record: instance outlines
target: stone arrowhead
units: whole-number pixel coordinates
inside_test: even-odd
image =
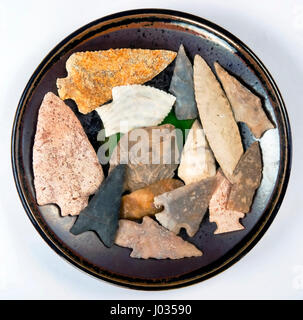
[[[181,43],[175,63],[174,71],[170,85],[169,91],[176,97],[175,108],[175,113],[178,120],[194,119],[197,118],[198,114],[194,93],[193,74],[193,70],[192,65],[185,52],[183,45]]]
[[[238,127],[233,115],[231,107],[220,85],[212,71],[205,61],[198,55],[196,55],[194,61],[194,75],[195,95],[202,125],[208,141],[216,159],[220,165],[225,175],[228,177],[232,174],[243,152],[242,142]]]
[[[209,146],[203,130],[198,120],[196,120],[193,125],[188,135],[181,155],[181,159],[180,164],[178,170],[178,176],[187,184],[193,183],[216,175],[216,166],[214,157],[212,152]]]
[[[126,165],[118,165],[111,173],[102,184],[85,209],[81,211],[80,215],[71,229],[70,232],[77,235],[87,231],[95,231],[105,245],[105,246],[110,247],[114,244],[115,237],[118,226],[118,222],[121,200],[121,196],[123,192],[123,185],[126,168]]]
[[[186,257],[192,257],[201,256],[203,253],[192,244],[183,240],[182,238],[167,230],[152,219],[147,216],[144,216],[142,224],[135,223],[135,222],[123,219],[119,221],[119,228],[116,237],[115,243],[120,246],[125,247],[132,248],[133,250],[130,256],[134,258],[139,258],[146,259],[150,258],[161,259],[178,259]]]
[[[77,52],[71,55],[66,63],[66,68],[69,75],[65,78],[57,79],[58,92],[61,99],[73,99],[76,103],[80,112],[86,114],[108,101],[112,98],[112,88],[118,86],[144,83],[152,79],[169,65],[176,58],[176,53],[171,51],[165,50],[129,49],[113,49],[97,51]]]
[[[45,95],[39,110],[37,125],[33,149],[33,161],[34,183],[38,205],[43,205],[54,203],[60,207],[62,216],[71,215],[78,215],[82,209],[86,207],[90,195],[95,193],[104,178],[103,171],[96,154],[87,137],[79,121],[73,112],[62,100],[50,92]]]
[[[154,204],[154,197],[164,193],[175,189],[184,185],[180,180],[172,179],[165,179],[156,182],[144,188],[135,191],[130,194],[123,196],[122,199],[120,214],[120,218],[129,219],[139,219],[147,215],[153,215],[163,209],[157,208]]]
[[[125,189],[133,191],[137,190],[160,180],[173,177],[179,161],[179,151],[176,144],[177,138],[175,127],[169,124],[154,127],[135,129],[124,135],[120,140],[113,152],[110,161],[110,172],[118,163],[126,163],[127,165],[125,184]]]
[[[262,107],[262,103],[260,98],[255,95],[247,88],[240,83],[236,78],[232,76],[221,66],[217,63],[215,63],[216,72],[223,86],[225,92],[231,104],[236,121],[246,123],[249,128],[252,132],[256,138],[260,138],[263,134],[263,133],[269,129],[273,129],[274,125],[270,122],[265,113]]]
[[[178,234],[181,228],[185,228],[189,236],[193,237],[198,230],[209,204],[209,201],[213,191],[216,179],[215,177],[207,179],[178,188],[174,190],[155,197],[154,201],[155,207],[164,207],[163,211],[155,215],[156,219],[166,228],[177,234]]]
[[[258,188],[261,182],[262,174],[262,159],[260,147],[257,141],[250,146],[241,158],[235,170],[232,178],[233,182],[229,196],[227,205],[227,209],[247,213],[249,212],[256,189]]]
[[[165,92],[153,87],[140,85],[130,85],[126,86],[121,86],[113,88],[112,92],[113,98],[113,102],[100,107],[96,109],[104,125],[106,137],[117,133],[126,133],[132,129],[157,125],[162,122],[170,111],[175,101],[175,97]]]
[[[215,191],[212,196],[209,205],[209,221],[217,223],[217,228],[213,234],[218,234],[222,233],[235,231],[239,230],[243,230],[244,228],[238,220],[246,215],[241,212],[230,210],[226,208],[231,188],[231,184],[228,179],[224,176],[219,169],[216,178],[217,179]]]

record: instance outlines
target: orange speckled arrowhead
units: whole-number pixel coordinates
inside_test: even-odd
[[[72,99],[76,102],[80,112],[86,114],[108,101],[112,98],[112,88],[116,86],[136,84],[141,84],[150,80],[162,71],[173,61],[176,56],[176,52],[165,50],[128,49],[112,49],[99,51],[85,52],[77,52],[71,55],[66,63],[66,68],[69,75],[65,78],[57,79],[57,86],[59,95],[61,99]]]
[[[225,177],[219,169],[216,177],[217,181],[216,189],[213,194],[209,204],[209,221],[217,223],[217,228],[213,234],[218,234],[228,232],[240,230],[245,228],[240,224],[239,219],[244,217],[245,215],[244,213],[236,211],[226,209],[227,203],[231,188],[231,183]]]
[[[169,258],[170,259],[178,259],[186,257],[192,257],[201,256],[203,253],[192,244],[184,240],[170,231],[161,226],[151,218],[145,215],[141,224],[131,221],[123,219],[119,221],[119,228],[116,237],[115,243],[120,246],[132,248],[133,250],[130,256],[134,258],[139,258],[146,259],[150,258],[163,259]]]

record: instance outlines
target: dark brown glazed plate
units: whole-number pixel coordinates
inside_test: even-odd
[[[289,177],[291,164],[291,135],[287,114],[281,95],[271,76],[262,63],[250,49],[234,36],[217,25],[198,17],[176,11],[153,9],[145,9],[124,12],[111,15],[88,24],[70,35],[53,49],[37,68],[24,90],[17,109],[12,134],[12,164],[16,185],[22,202],[28,216],[41,236],[55,251],[77,267],[98,278],[117,284],[138,289],[163,289],[180,287],[204,280],[226,269],[246,254],[260,239],[273,220],[279,208],[285,193]],[[197,233],[193,238],[188,238],[185,233],[181,232],[183,238],[193,243],[204,252],[203,257],[187,258],[177,260],[133,259],[129,257],[131,249],[115,246],[109,249],[103,246],[93,231],[76,236],[68,232],[76,217],[61,217],[58,208],[52,205],[40,207],[36,203],[33,182],[32,159],[32,150],[38,112],[43,96],[49,91],[56,93],[56,79],[66,76],[65,63],[67,59],[73,52],[114,48],[132,48],[165,49],[177,51],[182,42],[191,60],[198,53],[211,65],[217,61],[245,83],[262,98],[264,107],[268,115],[276,125],[275,129],[267,131],[260,140],[264,165],[262,183],[255,196],[251,212],[241,221],[246,230],[214,236],[215,224],[210,222],[207,213]],[[67,104],[72,108],[80,120],[96,151],[99,145],[95,136],[102,125],[95,111],[85,116],[78,113],[75,103],[71,100],[66,100]],[[173,64],[149,83],[154,86],[167,91],[173,68]],[[245,148],[255,139],[244,124],[239,124],[240,129]]]

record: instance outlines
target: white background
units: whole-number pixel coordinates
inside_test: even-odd
[[[87,0],[76,1],[72,0],[33,1],[0,0],[0,128],[1,132],[0,181],[0,298],[13,299],[246,299],[303,299],[303,234],[302,189],[303,170],[300,161],[302,157],[303,106],[302,102],[303,80],[303,0],[257,0],[253,1],[235,0],[169,0],[163,1],[125,0],[97,1]],[[266,65],[281,91],[286,104],[292,126],[294,153],[291,178],[285,199],[275,220],[260,242],[241,260],[223,273],[202,283],[180,289],[161,292],[144,292],[121,288],[95,279],[80,271],[65,261],[52,251],[37,233],[27,217],[16,192],[10,164],[10,138],[13,119],[17,104],[23,90],[33,71],[50,50],[60,41],[72,32],[88,22],[112,13],[124,10],[144,7],[170,8],[195,14],[205,18],[225,28],[238,37],[249,46]]]

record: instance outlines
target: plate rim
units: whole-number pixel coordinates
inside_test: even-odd
[[[27,83],[19,101],[15,115],[12,129],[11,144],[11,162],[14,179],[18,194],[27,215],[37,231],[44,240],[56,253],[74,266],[90,275],[116,285],[127,287],[132,289],[147,290],[162,290],[173,289],[190,285],[200,282],[216,275],[222,272],[234,264],[250,251],[263,236],[273,221],[280,207],[285,195],[290,176],[292,157],[292,141],[290,124],[286,108],[281,94],[273,78],[262,62],[251,49],[250,49],[238,38],[228,31],[214,23],[198,16],[179,11],[167,9],[136,9],[134,10],[128,10],[108,15],[93,21],[81,27],[67,36],[54,47],[45,57],[35,70]],[[167,15],[173,18],[187,19],[191,21],[208,27],[219,33],[238,45],[248,53],[262,70],[273,89],[278,100],[277,103],[279,105],[286,135],[284,138],[286,150],[284,171],[279,190],[273,189],[278,192],[275,198],[276,201],[269,213],[264,211],[262,217],[265,218],[259,228],[241,248],[236,253],[217,268],[205,274],[165,283],[139,282],[128,280],[123,280],[118,276],[113,277],[98,273],[93,272],[67,255],[60,248],[45,232],[36,219],[24,194],[23,187],[19,177],[21,173],[18,164],[18,132],[22,116],[22,112],[26,105],[30,89],[43,69],[55,54],[61,49],[70,41],[87,29],[104,22],[109,22],[114,19],[119,18],[124,18],[128,16],[137,16],[147,14],[151,16]]]

